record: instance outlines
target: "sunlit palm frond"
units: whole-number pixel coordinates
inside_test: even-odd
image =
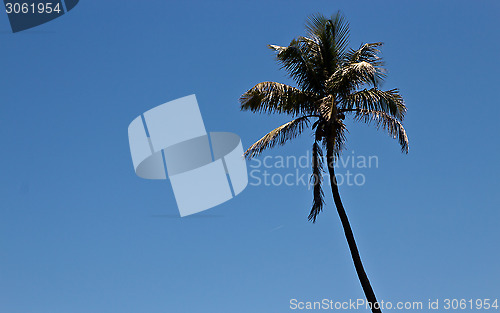
[[[401,122],[392,116],[384,112],[371,110],[357,110],[355,113],[354,119],[358,121],[362,121],[369,124],[373,121],[376,125],[377,129],[381,127],[386,130],[391,137],[398,140],[401,147],[402,153],[408,153],[409,149],[409,141],[405,130]]]
[[[322,210],[325,203],[324,198],[324,193],[322,188],[323,176],[323,153],[320,144],[316,140],[313,145],[312,152],[312,173],[310,181],[313,186],[313,202],[311,210],[308,219],[314,223],[318,215]]]
[[[399,93],[398,89],[394,89],[386,91],[383,91],[376,88],[366,89],[351,94],[345,97],[341,102],[339,106],[340,111],[360,110],[371,111],[380,111],[391,115],[401,121],[403,120],[406,112],[406,107],[403,98]]]
[[[363,44],[358,50],[350,49],[345,55],[344,62],[347,64],[352,63],[356,63],[364,61],[369,63],[375,66],[383,66],[384,62],[382,58],[378,55],[380,52],[380,50],[376,49],[384,44],[381,42],[377,42],[375,43],[369,43]]]
[[[265,150],[273,147],[277,145],[282,145],[286,143],[286,142],[299,136],[306,127],[310,125],[309,116],[302,116],[291,121],[273,130],[256,142],[249,148],[245,151],[244,156],[248,159],[250,159],[261,154]]]
[[[361,62],[351,63],[345,65],[341,67],[330,77],[326,83],[327,90],[333,93],[337,93],[341,95],[347,95],[359,88],[365,85],[377,86],[380,80],[380,76],[379,69],[375,67],[370,63],[362,60]]]
[[[240,97],[241,110],[249,110],[253,112],[278,113],[282,113],[294,115],[305,114],[303,113],[312,114],[315,110],[315,94],[302,91],[294,87],[285,84],[274,82],[263,82],[256,85]]]
[[[339,73],[344,75],[337,75],[345,77],[340,85],[344,88],[337,88],[337,91],[345,94],[348,91],[352,91],[356,88],[358,88],[363,84],[368,84],[377,87],[386,78],[386,72],[383,59],[378,55],[381,51],[376,48],[382,46],[382,42],[377,42],[375,43],[369,43],[362,45],[359,49],[355,50],[352,49],[345,54]],[[339,81],[339,78],[333,81]]]

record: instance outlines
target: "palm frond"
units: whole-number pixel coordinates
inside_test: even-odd
[[[386,91],[383,91],[376,88],[366,89],[350,94],[342,100],[339,106],[340,111],[348,111],[353,109],[357,110],[358,109],[372,111],[380,111],[393,116],[397,119],[401,121],[403,120],[407,109],[406,108],[403,98],[399,93],[398,89],[394,89]]]
[[[306,113],[311,114],[315,111],[315,95],[312,93],[302,91],[294,87],[285,84],[274,82],[263,82],[256,85],[245,93],[240,98],[241,110],[249,110],[253,112],[268,113],[282,113],[294,115],[298,115]]]
[[[300,88],[306,91],[313,92],[320,92],[324,89],[323,82],[320,76],[321,73],[318,73],[317,69],[311,59],[311,53],[310,46],[304,41],[299,39],[295,39],[290,42],[289,46],[285,47],[274,45],[269,45],[269,47],[277,52],[276,57],[278,61]]]
[[[313,15],[306,21],[306,30],[311,40],[307,41],[315,48],[311,50],[316,52],[316,60],[320,61],[320,66],[326,73],[326,77],[330,76],[335,70],[344,57],[345,51],[349,42],[349,25],[343,16],[340,11],[330,17],[329,19],[320,14]]]
[[[335,74],[330,77],[328,86],[333,92],[337,92],[347,94],[364,84],[369,84],[376,87],[386,78],[386,71],[384,67],[384,62],[382,58],[377,55],[381,52],[376,48],[382,46],[382,42],[377,42],[375,43],[369,43],[362,45],[359,49],[355,50],[351,49],[345,53],[342,63]]]
[[[405,130],[401,122],[392,116],[386,113],[386,112],[370,110],[356,110],[354,118],[357,121],[362,121],[368,124],[375,122],[377,128],[381,127],[386,130],[391,137],[398,140],[401,147],[403,153],[409,153],[409,141]]]
[[[322,188],[323,176],[323,153],[320,144],[316,140],[313,145],[312,152],[312,174],[310,180],[313,186],[313,202],[311,210],[307,220],[315,222],[318,215],[322,210],[325,203],[324,198],[324,193]]]
[[[250,159],[261,154],[265,150],[273,147],[277,145],[283,145],[288,141],[295,138],[300,135],[305,128],[310,124],[309,116],[302,116],[280,126],[267,134],[256,142],[249,148],[245,151],[244,156],[248,159]]]
[[[368,62],[376,66],[380,66],[384,65],[383,59],[379,56],[380,50],[376,48],[383,46],[383,42],[376,42],[374,43],[369,43],[363,44],[358,50],[350,49],[345,55],[345,63],[355,63],[363,61]]]
[[[333,93],[337,93],[341,95],[348,95],[353,91],[365,85],[372,85],[376,87],[379,83],[383,74],[380,71],[380,69],[365,61],[346,64],[339,68],[337,70],[334,74],[330,76],[326,83],[327,90]]]

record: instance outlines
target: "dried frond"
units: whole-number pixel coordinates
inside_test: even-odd
[[[323,176],[323,153],[320,144],[316,140],[313,145],[312,152],[312,174],[310,180],[313,186],[313,202],[311,210],[308,219],[314,223],[315,223],[317,216],[322,210],[325,203],[324,198],[324,193],[322,188]]]
[[[277,145],[282,145],[301,134],[305,127],[309,126],[310,121],[308,116],[304,116],[293,120],[273,130],[252,145],[243,155],[248,159],[250,159],[261,154],[265,150],[273,147]]]
[[[362,121],[369,124],[373,121],[379,129],[381,127],[386,130],[391,137],[398,140],[401,147],[402,153],[408,153],[409,149],[409,143],[407,135],[405,130],[401,122],[392,116],[384,112],[371,110],[359,110],[355,112],[354,119],[358,121]]]

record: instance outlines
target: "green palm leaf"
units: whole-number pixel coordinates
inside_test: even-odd
[[[276,57],[278,61],[300,88],[306,91],[320,93],[324,87],[320,72],[318,72],[312,58],[310,46],[302,40],[298,39],[295,39],[290,42],[289,46],[285,47],[274,45],[269,45],[269,47],[277,52]]]
[[[305,27],[310,38],[301,37],[305,41],[307,41],[316,48],[310,50],[315,52],[317,62],[317,66],[325,70],[325,75],[327,77],[334,73],[338,65],[344,57],[344,54],[349,42],[349,24],[339,11],[329,19],[320,14],[312,15],[307,21]]]

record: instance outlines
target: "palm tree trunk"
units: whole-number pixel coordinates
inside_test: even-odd
[[[328,167],[332,192],[334,200],[344,231],[357,274],[361,284],[367,300],[371,305],[371,311],[374,313],[381,313],[376,297],[363,266],[351,227],[346,213],[341,200],[337,183],[334,170],[334,163],[333,155],[328,150],[327,155]],[[377,305],[377,308],[373,307]]]

